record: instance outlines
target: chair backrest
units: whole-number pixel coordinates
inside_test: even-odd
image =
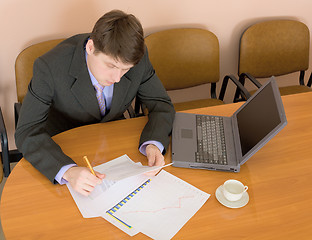
[[[185,28],[181,29],[174,29],[166,30],[154,33],[146,37],[145,40],[149,53],[150,60],[158,76],[167,90],[173,90],[186,88],[208,83],[215,83],[219,81],[219,43],[217,37],[212,32],[203,29],[189,28]]]
[[[51,40],[32,45],[22,51],[17,57],[15,64],[16,85],[18,102],[22,103],[25,96],[27,92],[27,88],[30,81],[33,75],[33,64],[35,60],[36,59],[40,56],[47,52],[54,47],[59,43],[65,39],[57,39],[55,40]]]
[[[309,43],[310,41],[309,30],[307,26],[301,22],[293,20],[273,20],[255,24],[246,29],[242,36],[240,41],[239,66],[238,74],[244,73],[248,73],[257,78],[262,78],[282,75],[298,71],[304,71],[308,69],[309,65]]]

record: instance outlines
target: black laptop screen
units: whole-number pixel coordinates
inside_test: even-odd
[[[262,140],[273,130],[281,123],[281,121],[279,113],[271,84],[267,84],[262,91],[258,93],[258,96],[252,99],[248,104],[237,113],[237,119],[243,157],[247,153]]]

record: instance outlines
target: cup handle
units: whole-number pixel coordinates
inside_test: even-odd
[[[244,186],[244,191],[245,193],[248,189],[248,186]]]

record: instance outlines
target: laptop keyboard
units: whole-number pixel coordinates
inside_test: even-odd
[[[196,162],[217,164],[226,165],[227,163],[224,130],[223,119],[222,117],[214,116],[196,115],[197,139],[197,152],[195,152]]]

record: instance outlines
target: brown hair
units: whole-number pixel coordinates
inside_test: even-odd
[[[145,51],[143,29],[140,22],[135,16],[131,14],[127,14],[119,10],[112,10],[101,17],[96,23],[92,31],[90,38],[93,40],[95,48],[95,52],[101,52],[114,58],[117,60],[118,59],[125,63],[137,64],[143,56]]]

